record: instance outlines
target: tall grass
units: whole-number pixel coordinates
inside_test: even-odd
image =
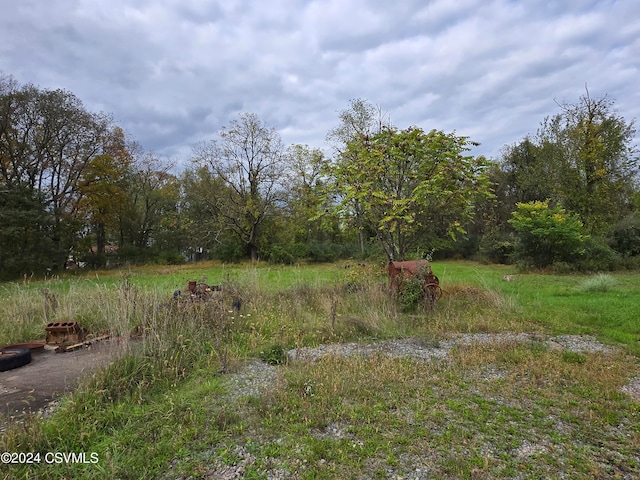
[[[598,436],[586,426],[585,412],[574,405],[585,395],[599,413],[611,404],[620,410],[623,400],[614,394],[624,376],[620,370],[603,401],[592,393],[578,392],[569,405],[562,403],[563,388],[582,365],[613,368],[607,358],[571,357],[531,348],[501,346],[495,350],[466,348],[454,354],[454,365],[429,365],[378,358],[344,360],[330,357],[314,365],[288,365],[281,388],[258,404],[227,405],[221,393],[226,373],[235,372],[246,358],[259,357],[278,363],[288,348],[334,342],[368,341],[407,336],[434,338],[461,332],[546,331],[562,320],[567,333],[583,333],[582,324],[592,320],[578,306],[594,300],[592,294],[575,290],[575,277],[520,275],[512,282],[503,282],[505,268],[449,263],[435,266],[444,294],[434,309],[405,310],[386,290],[384,273],[376,267],[323,266],[315,276],[313,267],[228,269],[219,271],[165,273],[158,284],[135,272],[106,281],[90,278],[30,285],[6,285],[1,293],[0,316],[4,320],[0,341],[23,341],[44,336],[46,317],[43,288],[56,295],[57,307],[47,314],[53,319],[75,319],[95,334],[108,331],[123,342],[125,354],[87,381],[45,422],[27,422],[0,438],[0,451],[101,451],[100,467],[48,466],[46,471],[12,467],[11,476],[54,478],[152,478],[165,470],[172,459],[181,457],[196,479],[201,465],[189,452],[235,443],[235,438],[250,438],[253,431],[270,441],[255,446],[256,454],[281,457],[287,463],[308,461],[335,474],[360,476],[366,464],[346,458],[352,454],[380,462],[380,475],[393,463],[400,464],[433,441],[444,457],[451,440],[460,445],[472,439],[475,426],[491,441],[478,444],[478,448],[496,448],[502,459],[514,449],[495,447],[502,441],[527,442],[526,434],[501,435],[512,423],[524,431],[526,398],[510,388],[512,379],[535,393],[535,440],[546,428],[544,409],[549,403],[574,408],[575,414],[569,421],[584,422],[587,433]],[[588,314],[610,312],[611,302],[637,313],[638,281],[633,277],[622,279],[615,291],[600,294]],[[469,376],[484,368],[481,364],[494,365],[507,378],[478,388],[498,388],[508,403],[483,401],[469,385]],[[189,279],[203,279],[224,287],[208,301],[172,300],[173,289]],[[496,473],[503,470],[484,466],[478,457],[467,458],[461,446],[434,474],[468,476],[475,469]],[[494,431],[472,423],[476,410],[499,423]],[[345,437],[328,440],[324,432],[346,429]],[[426,418],[438,436],[430,440],[422,427]],[[554,389],[549,397],[537,382],[551,381]],[[445,413],[458,422],[452,429],[446,428]],[[503,473],[514,473],[520,466],[512,461]],[[633,332],[633,325],[620,324],[619,331]],[[225,447],[217,457],[233,460]],[[239,312],[231,307],[235,299],[242,301]],[[519,404],[517,416],[508,405]],[[629,367],[634,362],[626,358],[620,361]],[[602,391],[605,387],[584,376]],[[407,431],[416,447],[407,444]]]
[[[613,276],[609,274],[599,273],[581,281],[579,285],[579,290],[583,292],[607,292],[616,286],[618,282]]]

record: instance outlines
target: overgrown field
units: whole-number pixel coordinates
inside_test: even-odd
[[[50,419],[27,419],[11,424],[0,441],[0,452],[96,452],[99,462],[83,464],[0,465],[3,478],[506,478],[635,478],[640,476],[640,404],[627,387],[640,377],[640,275],[630,274],[607,276],[559,276],[515,273],[508,267],[455,262],[433,263],[445,294],[433,311],[388,295],[382,266],[352,264],[289,267],[204,265],[111,272],[0,286],[0,344],[42,338],[46,321],[74,319],[94,333],[105,331],[140,346],[85,382],[74,395],[65,399]],[[174,289],[185,290],[190,279],[224,287],[207,302],[173,301]],[[585,349],[558,346],[557,339],[580,339],[566,335],[590,335],[586,342],[603,348]],[[326,353],[310,359],[290,359],[286,352],[319,351]],[[347,344],[357,353],[346,356],[328,347]],[[234,299],[242,302],[239,312],[231,308]]]

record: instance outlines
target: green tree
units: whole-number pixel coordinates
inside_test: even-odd
[[[433,220],[435,211],[445,226],[446,234],[453,236],[464,231],[461,224],[474,215],[474,208],[478,200],[490,196],[489,183],[484,160],[465,154],[473,144],[468,138],[433,130],[427,133],[415,126],[401,131],[394,128],[384,128],[381,132],[371,136],[362,135],[350,143],[342,156],[331,168],[331,175],[334,181],[332,187],[336,200],[336,207],[343,217],[358,216],[360,221],[375,233],[390,260],[402,260],[412,247],[425,246],[415,235],[429,221]]]
[[[587,91],[576,104],[561,104],[561,113],[544,120],[535,137],[525,138],[522,142],[506,149],[502,159],[501,166],[505,174],[503,179],[507,184],[503,190],[509,194],[505,201],[513,209],[516,202],[542,201],[548,198],[555,204],[559,204],[579,214],[589,232],[595,235],[609,233],[615,224],[632,210],[632,199],[635,189],[640,161],[634,142],[635,132],[634,121],[627,121],[614,110],[614,103],[606,97],[592,99]]]
[[[117,241],[118,237],[120,217],[129,200],[128,188],[133,166],[133,156],[130,150],[135,150],[135,145],[127,146],[124,131],[117,126],[106,140],[103,149],[104,153],[93,158],[86,167],[79,182],[79,189],[80,195],[79,208],[84,214],[87,223],[91,226],[95,239],[96,253],[104,254],[107,240]]]
[[[517,209],[512,213],[512,217],[509,222],[518,234],[519,243],[516,254],[517,260],[530,262],[536,267],[545,267],[559,261],[572,262],[580,251],[587,237],[583,232],[583,225],[578,215],[573,213],[569,213],[559,206],[549,207],[549,200],[517,203]]]
[[[210,143],[197,145],[194,149],[196,163],[210,169],[214,177],[220,179],[227,188],[211,195],[225,196],[218,204],[221,208],[215,213],[223,219],[226,225],[246,247],[247,252],[254,262],[258,259],[262,225],[267,217],[274,214],[277,204],[285,200],[285,189],[287,162],[280,136],[274,129],[266,126],[257,115],[244,113],[220,131],[218,139],[214,139]]]
[[[122,231],[122,245],[130,245],[141,251],[148,247],[156,245],[161,235],[169,230],[179,233],[177,212],[179,200],[179,186],[176,176],[171,173],[173,166],[149,153],[134,165],[132,174],[128,182],[128,203],[126,207],[121,213],[120,223]]]
[[[325,209],[323,187],[326,182],[325,172],[327,161],[324,154],[320,149],[312,148],[307,145],[292,145],[287,150],[288,162],[290,166],[289,174],[287,210],[290,217],[293,230],[293,238],[298,242],[305,242],[322,241],[335,235],[337,226],[334,218],[318,217],[319,209]]]
[[[226,224],[220,212],[225,210],[223,203],[228,194],[220,194],[229,187],[218,177],[214,176],[210,169],[204,166],[193,169],[188,169],[183,172],[180,182],[182,190],[181,205],[182,226],[185,233],[186,242],[185,246],[191,258],[199,260],[205,259],[211,256],[220,257],[226,260],[233,260],[237,256],[232,253],[235,249],[231,247],[231,254],[223,247],[231,245],[236,241]]]
[[[43,200],[37,196],[37,192],[29,190],[0,188],[0,252],[0,280],[10,280],[24,274],[43,273],[49,268],[54,266],[51,261],[56,251],[51,240],[51,231],[53,224],[53,217],[46,210]]]
[[[62,90],[41,90],[32,85],[19,86],[15,81],[5,78],[0,83],[0,183],[4,189],[27,199],[36,199],[43,204],[52,221],[41,233],[48,235],[53,246],[46,265],[61,267],[76,237],[83,229],[82,219],[79,215],[79,182],[85,169],[95,156],[100,154],[105,136],[109,134],[111,123],[109,117],[87,111],[80,100],[69,92]]]
[[[339,120],[339,125],[329,131],[326,138],[336,154],[336,163],[347,163],[356,159],[349,159],[349,144],[361,138],[369,137],[379,134],[386,128],[393,128],[388,115],[384,113],[380,107],[364,99],[358,98],[350,100],[348,108],[340,111],[338,116]],[[364,218],[364,211],[357,198],[352,200],[350,222],[356,228],[361,255],[365,256],[365,238],[370,234],[375,236],[375,231],[371,232],[366,231],[368,226]]]

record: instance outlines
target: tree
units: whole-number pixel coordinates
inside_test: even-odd
[[[194,148],[195,161],[202,166],[209,168],[214,177],[219,178],[227,188],[219,192],[211,192],[218,200],[215,213],[222,218],[227,228],[231,229],[237,237],[245,246],[252,260],[257,261],[261,234],[260,229],[266,217],[272,214],[277,204],[285,199],[284,188],[287,161],[280,136],[274,129],[266,126],[256,114],[244,113],[220,131],[218,139],[206,144],[200,144]]]
[[[0,251],[0,280],[9,280],[28,273],[43,273],[52,266],[51,260],[54,256],[55,250],[51,240],[52,216],[46,211],[43,200],[33,191],[18,189],[6,189],[0,188]]]
[[[587,91],[576,104],[560,104],[561,113],[545,119],[534,138],[527,138],[518,144],[506,150],[502,162],[512,202],[543,201],[547,199],[579,214],[589,232],[596,235],[609,233],[613,226],[632,210],[632,198],[638,177],[640,162],[634,142],[635,134],[634,121],[627,121],[614,110],[614,104],[605,96],[598,99],[592,99]]]
[[[390,260],[402,260],[412,246],[416,246],[415,233],[436,213],[446,224],[446,233],[453,236],[463,232],[462,222],[473,217],[475,205],[479,199],[490,196],[488,178],[485,172],[487,166],[482,159],[463,154],[474,144],[468,138],[433,130],[427,133],[415,126],[401,131],[394,128],[385,128],[374,136],[362,135],[349,143],[342,160],[335,163],[330,170],[334,181],[332,186],[337,202],[336,207],[344,217],[359,216],[364,225],[373,230]]]
[[[328,132],[326,139],[332,145],[339,155],[345,152],[349,143],[362,136],[369,136],[381,133],[383,129],[392,127],[391,123],[387,114],[383,113],[380,107],[369,102],[370,101],[358,98],[350,100],[349,108],[339,111],[339,125]]]
[[[62,90],[40,90],[32,85],[18,86],[15,82],[4,79],[0,87],[0,182],[6,190],[18,193],[29,199],[36,199],[44,205],[44,210],[52,217],[52,224],[41,233],[48,235],[54,248],[49,257],[49,263],[61,267],[69,248],[74,242],[74,238],[82,228],[82,219],[78,217],[79,192],[78,185],[84,170],[94,157],[101,153],[104,138],[110,127],[110,119],[105,116],[87,111],[80,100],[69,92]]]
[[[139,250],[149,247],[156,243],[161,232],[168,229],[177,232],[177,212],[179,192],[179,186],[176,176],[171,173],[173,165],[156,157],[152,153],[148,153],[133,168],[133,172],[128,181],[128,203],[126,207],[121,213],[120,221],[121,229],[121,246],[128,244]]]
[[[79,210],[84,213],[87,222],[91,227],[95,236],[96,253],[101,254],[105,253],[105,247],[108,239],[117,240],[119,229],[119,219],[129,200],[128,188],[133,166],[133,152],[138,147],[134,144],[127,145],[124,131],[116,126],[105,140],[102,153],[91,160],[83,172],[78,188],[80,193]]]
[[[229,244],[229,230],[226,226],[223,217],[218,213],[225,208],[220,204],[226,196],[221,194],[223,190],[229,188],[219,177],[215,177],[207,166],[199,166],[198,168],[185,170],[181,178],[182,198],[181,208],[182,224],[187,240],[186,246],[191,257],[199,260],[207,258],[210,254],[217,255],[221,246]],[[224,260],[232,259],[235,255],[226,255],[222,253]]]
[[[301,242],[319,241],[326,233],[332,233],[333,224],[318,216],[318,209],[324,209],[322,189],[326,182],[325,173],[327,162],[323,152],[316,148],[311,148],[307,145],[291,145],[286,152],[290,166],[288,186],[288,199],[287,203],[288,211],[293,227],[293,240]]]
[[[573,213],[569,213],[559,206],[549,207],[549,200],[517,203],[517,209],[512,213],[512,217],[509,221],[518,234],[520,242],[517,253],[520,260],[528,259],[537,267],[544,267],[558,261],[571,261],[580,250],[587,237],[583,232],[583,225],[578,215]]]
[[[379,106],[373,104],[366,100],[358,98],[350,101],[349,108],[339,111],[339,125],[330,131],[327,135],[327,140],[333,147],[336,154],[335,163],[349,163],[356,160],[349,157],[349,144],[359,139],[373,136],[379,134],[386,128],[392,128],[388,115],[384,114]],[[355,226],[357,230],[361,256],[365,254],[365,238],[367,223],[364,219],[364,212],[358,200],[354,199],[351,206],[351,221]]]

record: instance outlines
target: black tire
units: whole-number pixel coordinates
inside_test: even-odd
[[[30,349],[26,348],[8,347],[0,348],[0,371],[4,371],[14,369],[25,365],[31,362],[32,358]]]

